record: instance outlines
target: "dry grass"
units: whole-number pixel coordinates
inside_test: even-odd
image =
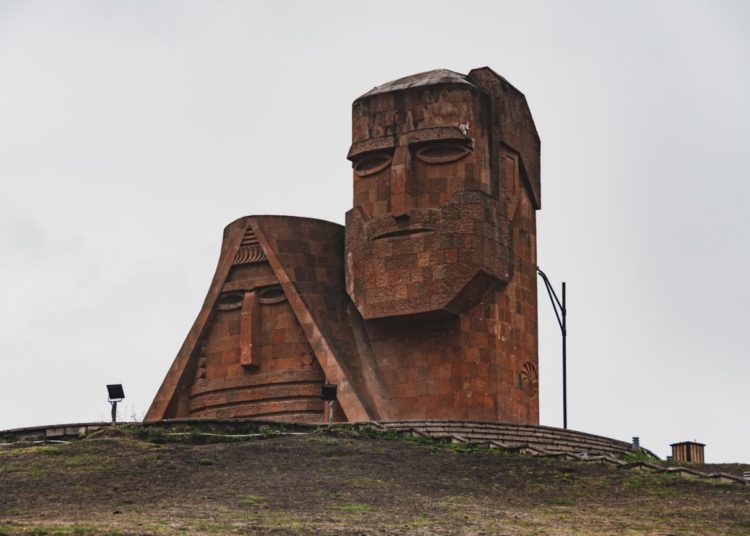
[[[433,442],[411,442],[369,434],[343,433],[285,437],[270,432],[261,438],[225,443],[197,444],[189,435],[173,443],[163,435],[138,437],[120,430],[65,445],[45,446],[13,445],[0,448],[0,534],[70,535],[83,534],[388,534],[613,535],[750,534],[750,486],[719,484],[669,475],[636,472],[580,462],[543,459],[477,449],[455,449]]]

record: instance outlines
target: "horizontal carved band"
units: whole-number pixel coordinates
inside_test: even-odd
[[[202,393],[191,398],[190,407],[191,412],[209,408],[249,402],[257,403],[275,400],[302,398],[319,398],[321,390],[321,381],[300,383],[255,386]]]
[[[276,400],[260,402],[234,404],[220,407],[191,411],[190,417],[213,418],[251,417],[255,418],[277,416],[293,413],[315,413],[322,416],[324,409],[323,401],[318,397],[306,397],[295,399]]]
[[[244,376],[223,378],[217,379],[196,381],[191,390],[190,394],[191,398],[204,393],[233,389],[244,388],[256,388],[270,385],[300,383],[305,382],[318,382],[322,383],[321,373],[313,368],[308,369],[294,370],[279,370],[263,373],[249,374]]]

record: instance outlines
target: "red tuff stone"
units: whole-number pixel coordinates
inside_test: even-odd
[[[376,87],[353,102],[353,142],[348,154],[353,166],[353,208],[346,214],[346,227],[319,220],[276,216],[249,216],[233,222],[225,230],[217,272],[200,313],[147,413],[146,420],[187,417],[258,417],[293,422],[326,422],[326,408],[318,395],[324,382],[338,385],[334,420],[466,419],[538,424],[536,241],[535,211],[540,208],[539,138],[523,94],[489,68],[479,68],[466,75],[440,70],[417,74]]]

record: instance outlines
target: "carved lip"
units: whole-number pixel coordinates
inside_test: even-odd
[[[407,236],[411,235],[427,233],[434,232],[434,229],[430,228],[422,227],[409,227],[407,228],[401,228],[393,230],[388,231],[375,236],[373,240],[377,240],[381,239]]]

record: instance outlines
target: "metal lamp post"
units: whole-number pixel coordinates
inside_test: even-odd
[[[537,272],[544,282],[546,288],[556,315],[557,320],[561,330],[562,338],[562,370],[563,392],[563,420],[564,428],[567,429],[567,394],[566,351],[567,328],[566,319],[567,310],[566,307],[566,283],[562,281],[562,300],[559,299],[546,274],[537,266]]]

